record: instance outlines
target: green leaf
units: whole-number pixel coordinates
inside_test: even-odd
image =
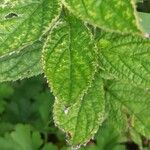
[[[89,22],[90,23],[95,26],[97,26],[101,28],[109,31],[113,31],[123,33],[141,33],[141,30],[138,24],[138,19],[136,13],[134,0],[125,0],[127,1],[119,0],[73,0],[62,0],[63,4],[73,13],[85,21]]]
[[[0,5],[0,19],[1,17],[0,24],[0,56],[9,53],[7,52],[17,51],[21,47],[26,45],[36,40],[43,34],[47,31],[50,25],[50,22],[59,14],[60,10],[60,8],[57,0],[21,0],[23,1],[17,0],[13,0],[15,1],[9,0],[1,0]]]
[[[31,136],[30,126],[26,125],[28,126],[22,125],[17,125],[16,127],[16,131],[11,133],[11,136],[14,142],[15,141],[20,147],[20,149],[25,150],[32,150],[36,149],[35,150],[39,148],[42,143],[42,141],[39,133],[37,132],[33,132],[33,133]]]
[[[149,33],[150,35],[150,14],[148,13],[139,13],[139,15],[141,19],[140,21],[143,28],[145,32],[145,33]]]
[[[49,143],[45,145],[42,149],[43,150],[58,150],[57,146],[51,143]]]
[[[84,93],[87,89],[91,82],[95,73],[96,67],[97,66],[96,49],[94,42],[91,38],[88,30],[80,20],[78,20],[72,16],[68,15],[68,16],[64,15],[64,17],[55,24],[45,44],[43,52],[43,60],[44,71],[47,77],[47,79],[51,88],[54,93],[54,94],[59,100],[63,100],[68,106],[75,103],[77,99],[81,99]]]
[[[150,88],[150,39],[144,39],[140,37],[134,37],[129,35],[123,36],[118,35],[116,34],[112,34],[101,32],[100,39],[98,43],[99,51],[99,61],[104,70],[105,71],[109,73],[113,78],[120,79],[126,81],[127,81],[136,85],[139,85],[146,88]]]
[[[7,98],[13,94],[14,90],[10,85],[5,83],[6,84],[0,84],[0,98],[3,99]]]
[[[116,124],[116,120],[120,118],[120,114],[122,114],[122,120],[126,121],[126,123],[124,125],[125,128],[133,128],[140,133],[148,137],[150,137],[150,117],[149,119],[150,113],[149,109],[150,105],[150,94],[149,90],[142,88],[143,87],[132,86],[132,84],[123,82],[121,81],[112,81],[107,85],[106,96],[107,100],[110,104],[112,109],[114,108],[117,110],[116,113],[111,113],[111,118],[115,119],[113,120],[117,127],[119,125],[117,124]],[[115,106],[114,104],[115,101]]]
[[[79,20],[69,14],[67,16],[65,11],[63,16],[54,26],[50,34],[44,47],[43,54],[43,61],[44,71],[47,77],[50,86],[53,92],[56,99],[54,107],[54,118],[56,125],[67,133],[69,142],[71,145],[75,145],[82,144],[88,140],[97,132],[99,125],[103,119],[103,109],[104,99],[102,83],[102,79],[97,79],[96,83],[88,90],[88,94],[84,95],[90,85],[92,81],[96,70],[97,62],[96,52],[97,50],[93,41],[86,26]]]
[[[110,98],[109,93],[109,89],[111,86],[110,82],[109,85],[106,81],[105,86],[105,105],[106,103],[105,107],[108,109],[106,109],[106,113],[108,117],[107,116],[107,121],[109,125],[110,126],[114,128],[116,132],[122,134],[120,133],[125,133],[127,129],[127,117],[125,113],[124,115],[122,108],[123,110],[122,106],[123,107],[121,103],[120,103],[114,98]]]
[[[1,65],[0,74],[0,82],[7,81],[14,81],[16,80],[25,78],[40,74],[41,73],[43,72],[42,69],[40,61],[41,59],[41,51],[43,44],[43,42],[39,41],[35,42],[35,43],[28,46],[27,46],[18,52],[15,52],[10,55],[9,54],[2,57],[0,57],[0,67]]]
[[[17,125],[15,129],[16,130],[10,133],[11,134],[6,134],[5,137],[0,137],[0,149],[5,150],[35,150],[39,149],[42,143],[42,140],[40,136],[39,132],[33,132],[31,135],[31,130],[29,125]]]
[[[62,99],[56,99],[54,106],[54,120],[57,126],[63,130],[67,135],[68,141],[71,145],[75,146],[86,143],[87,142],[96,134],[99,128],[99,127],[104,120],[105,116],[104,115],[104,104],[105,106],[104,98],[104,94],[103,83],[102,79],[99,75],[99,73],[96,73],[95,77],[91,85],[88,90],[85,94],[82,99],[76,99],[76,101],[73,105],[69,106],[68,107]]]
[[[96,145],[97,149],[95,150],[100,150],[98,149],[103,150],[125,150],[125,145],[121,144],[122,143],[124,139],[122,138],[124,138],[122,134],[120,133],[122,132],[117,132],[116,128],[113,128],[115,127],[111,125],[109,120],[106,120],[103,124],[102,128],[101,126],[96,136]]]
[[[144,149],[142,148],[143,146],[142,147],[143,143],[142,138],[141,139],[141,134],[136,131],[135,129],[131,128],[130,131],[130,135],[133,142],[134,140],[134,144],[135,142],[139,147],[140,150]]]

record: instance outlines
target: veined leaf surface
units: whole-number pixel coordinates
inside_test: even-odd
[[[129,128],[133,128],[143,135],[150,137],[150,117],[149,119],[150,113],[149,109],[150,105],[150,94],[149,90],[145,89],[141,87],[133,86],[132,84],[123,82],[121,81],[112,81],[107,88],[106,96],[109,103],[111,103],[112,109],[114,108],[117,110],[116,113],[111,113],[111,118],[115,119],[114,120],[114,124],[117,126],[120,125],[121,121],[116,124],[117,118],[120,118],[120,120],[127,122],[124,124],[126,129]],[[122,113],[122,117],[121,115]]]
[[[83,22],[77,19],[73,16],[69,14],[64,13],[64,15],[54,26],[45,44],[43,52],[43,64],[45,73],[50,86],[56,98],[54,109],[54,120],[57,125],[67,133],[70,145],[75,145],[82,144],[91,138],[96,132],[101,121],[101,117],[103,113],[103,96],[102,79],[98,79],[98,81],[93,83],[95,85],[88,89],[92,82],[97,66],[97,50],[88,29],[83,23]],[[85,94],[87,91],[88,90],[88,94]],[[81,128],[83,130],[80,132]],[[98,92],[98,95],[95,93]]]
[[[0,56],[5,54],[9,52],[16,51],[21,47],[32,42],[36,40],[44,33],[45,33],[51,22],[59,13],[60,9],[60,7],[57,0],[6,0],[1,0],[0,5]]]
[[[69,105],[74,103],[78,98],[81,98],[81,96],[90,84],[94,76],[97,64],[97,57],[96,52],[97,50],[94,43],[94,40],[91,39],[89,32],[85,25],[79,20],[69,15],[65,15],[64,17],[57,22],[56,23],[53,28],[45,44],[43,52],[43,61],[44,71],[47,77],[49,84],[53,91],[55,96],[59,99],[61,99]]]
[[[141,33],[141,30],[138,24],[138,19],[136,15],[135,4],[134,0],[88,0],[62,0],[63,4],[73,13],[77,16],[90,23],[95,26],[95,25],[103,29],[110,31],[112,31],[124,33]]]
[[[127,81],[136,85],[139,85],[143,87],[150,88],[150,39],[144,39],[140,37],[136,37],[128,35],[126,36],[121,36],[117,34],[102,33],[100,39],[98,43],[99,51],[99,57],[100,63],[104,69],[106,71],[111,74],[114,78],[117,78],[122,80]]]
[[[76,101],[73,105],[69,106],[65,105],[64,101],[62,100],[57,99],[55,102],[54,107],[54,120],[56,124],[57,125],[67,133],[67,137],[70,145],[76,146],[88,142],[96,134],[105,117],[104,114],[105,103],[104,96],[103,81],[101,77],[100,78],[99,73],[96,73],[96,75],[93,81],[91,86],[85,94],[82,99],[76,99]]]
[[[28,46],[27,46],[18,52],[15,52],[10,55],[9,54],[4,56],[5,57],[0,57],[0,82],[7,81],[14,81],[16,80],[25,78],[40,74],[41,73],[43,72],[41,66],[42,66],[40,61],[41,59],[42,52],[41,52],[43,44],[43,42],[38,41],[34,43]]]

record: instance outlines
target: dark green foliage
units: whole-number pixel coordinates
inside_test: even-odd
[[[49,89],[46,82],[41,74],[41,76],[35,77],[30,79],[26,79],[21,81],[17,81],[13,83],[4,83],[0,85],[0,150],[60,150],[70,150],[70,148],[66,146],[65,135],[57,129],[53,123],[52,111],[54,100],[52,93],[49,93]],[[82,147],[80,150],[125,150],[125,145],[131,148],[131,144],[127,144],[128,140],[127,133],[120,133],[114,128],[112,124],[106,120],[94,139],[88,142],[87,148]]]

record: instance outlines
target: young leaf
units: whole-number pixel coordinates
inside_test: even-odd
[[[34,43],[28,46],[27,46],[18,52],[15,52],[10,55],[9,54],[2,57],[0,57],[0,67],[1,65],[0,74],[0,82],[7,81],[12,81],[29,77],[42,73],[42,69],[40,61],[41,59],[41,51],[43,44],[43,42],[38,41]]]
[[[47,79],[53,91],[55,96],[59,99],[63,100],[68,106],[75,103],[78,98],[79,100],[90,84],[94,76],[97,64],[96,51],[97,50],[95,46],[94,42],[91,38],[88,30],[83,23],[72,16],[68,15],[68,16],[64,15],[64,17],[57,22],[56,23],[53,28],[45,44],[43,52],[43,61],[44,71],[47,77]]]
[[[142,86],[148,88],[150,87],[150,39],[144,39],[140,37],[126,36],[122,36],[114,34],[107,34],[103,33],[105,34],[101,34],[101,37],[98,43],[99,51],[99,57],[100,63],[106,71],[110,73],[114,78],[118,78],[125,81],[128,81],[133,84]]]
[[[82,99],[76,99],[76,102],[72,105],[67,107],[62,99],[56,99],[54,106],[54,120],[56,124],[57,125],[67,133],[67,136],[70,144],[75,146],[86,143],[89,140],[93,137],[98,130],[99,127],[104,120],[104,108],[105,104],[104,99],[104,94],[103,83],[102,79],[99,75],[97,72],[91,86],[85,94]]]
[[[141,33],[141,30],[138,24],[137,15],[136,17],[134,2],[135,4],[134,0],[125,0],[127,1],[119,0],[79,0],[62,0],[63,4],[73,13],[79,17],[95,26],[95,25],[103,29],[109,30],[110,31],[114,31],[122,33]]]
[[[116,104],[118,104],[114,106],[117,111],[118,109],[118,113],[111,113],[112,116],[113,114],[112,119],[113,117],[116,124],[116,119],[118,119],[118,114],[121,113],[122,113],[122,120],[127,118],[130,119],[126,124],[126,126],[128,122],[128,126],[125,127],[128,128],[126,127],[133,128],[134,128],[139,132],[148,137],[150,137],[150,117],[149,119],[150,113],[149,109],[150,105],[150,95],[149,90],[140,87],[134,86],[133,87],[130,83],[126,83],[121,81],[114,81],[108,84],[110,85],[107,87],[107,91],[106,95],[107,99],[111,104],[113,106],[115,101]],[[126,118],[124,117],[126,114]]]
[[[0,19],[1,17],[0,24],[0,56],[5,54],[9,52],[15,51],[21,47],[36,40],[44,33],[45,33],[51,22],[59,13],[60,9],[60,7],[57,0],[14,0],[16,1],[8,0],[2,0],[0,3]]]

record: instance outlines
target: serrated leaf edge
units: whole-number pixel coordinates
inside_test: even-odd
[[[139,18],[137,14],[136,13],[136,9],[134,1],[136,0],[132,0],[131,2],[133,3],[131,3],[134,10],[134,14],[136,21],[136,22],[135,26],[136,24],[138,31],[139,29],[139,33],[127,32],[123,32],[119,30],[116,29],[116,30],[106,28],[106,27],[102,25],[100,26],[97,24],[93,22],[92,23],[93,26],[101,28],[101,29],[106,31],[109,32],[113,32],[121,34],[121,35],[130,34],[143,36],[143,32],[142,28],[139,23]],[[75,13],[72,9],[65,1],[66,0],[61,0],[62,4],[73,14],[76,16],[77,16],[84,21],[84,22],[89,22],[87,23],[91,24],[91,21],[87,19],[86,21],[85,20],[83,16],[82,18],[82,16]]]
[[[20,55],[25,53],[29,51],[28,49],[24,50],[26,48],[31,45],[26,45],[28,46],[22,48],[22,49],[19,50],[21,51],[15,51],[3,56],[4,57],[0,57],[0,62],[4,60],[5,62],[5,60],[13,58],[13,56],[19,55],[20,53]],[[5,82],[14,81],[21,80],[27,78],[33,77],[39,75],[43,73],[43,71],[40,72],[36,74],[32,74],[32,72],[30,76],[27,76],[26,75],[28,75],[28,73],[23,73],[23,75],[21,75],[19,75],[21,76],[16,79],[11,80],[13,79],[11,77],[10,79],[8,78],[4,80],[0,80],[0,83]],[[24,75],[27,77],[24,77],[22,76]],[[35,43],[30,44],[32,45],[33,44]],[[33,49],[32,51],[34,51]]]
[[[5,55],[10,55],[14,53],[16,52],[14,51],[19,51],[26,47],[27,46],[31,45],[32,44],[38,40],[40,40],[44,37],[42,36],[45,36],[46,33],[49,32],[50,29],[54,21],[58,19],[61,13],[62,7],[62,5],[59,0],[58,1],[58,3],[59,7],[57,11],[58,11],[58,14],[55,15],[47,27],[44,28],[46,29],[44,29],[39,37],[39,38],[36,39],[30,42],[27,42],[23,44],[20,48],[16,50],[12,50],[11,52],[7,52],[1,55],[0,54],[0,58],[4,56],[5,58]],[[39,6],[41,3],[43,2],[39,3]]]
[[[98,67],[98,57],[96,57],[96,59],[95,70],[93,72],[91,80],[88,84],[88,85],[82,92],[79,96],[78,98],[82,101],[84,97],[84,96],[87,92],[90,87],[92,86],[92,82],[94,81],[95,75],[97,71]],[[58,99],[57,95],[54,94],[53,85],[52,83],[47,80],[48,85],[52,92],[55,97],[55,102],[53,106],[53,113],[54,115],[55,113],[54,111],[55,103],[58,103],[59,97]],[[55,126],[59,128],[62,132],[66,134],[67,130],[66,132],[63,128],[59,127],[58,123],[56,122],[60,122],[55,120],[57,120],[53,114],[53,120],[55,125]],[[93,137],[96,133],[98,131],[93,131],[93,134],[92,132],[90,138],[86,140],[81,144],[77,145],[79,146],[83,145],[89,142],[90,139],[93,138]],[[51,29],[51,31],[55,28],[61,23],[59,20],[57,20],[54,25]],[[42,54],[42,67],[44,71],[45,69],[45,62]],[[93,38],[93,35],[92,34],[87,27],[86,27],[89,32],[90,35],[89,36],[91,37],[91,41],[92,39],[94,44],[95,43]],[[98,55],[98,49],[96,45],[97,44],[95,44],[96,54],[97,54],[96,56]],[[49,39],[47,39],[43,47],[43,49],[42,53],[44,52],[44,48],[48,40]],[[70,142],[66,139],[67,143],[71,146],[72,146]],[[47,79],[46,73],[45,75],[44,73],[44,77]],[[98,119],[97,121],[100,126],[100,123]],[[73,106],[77,104],[75,102],[75,104]],[[50,33],[51,35],[51,32]]]

